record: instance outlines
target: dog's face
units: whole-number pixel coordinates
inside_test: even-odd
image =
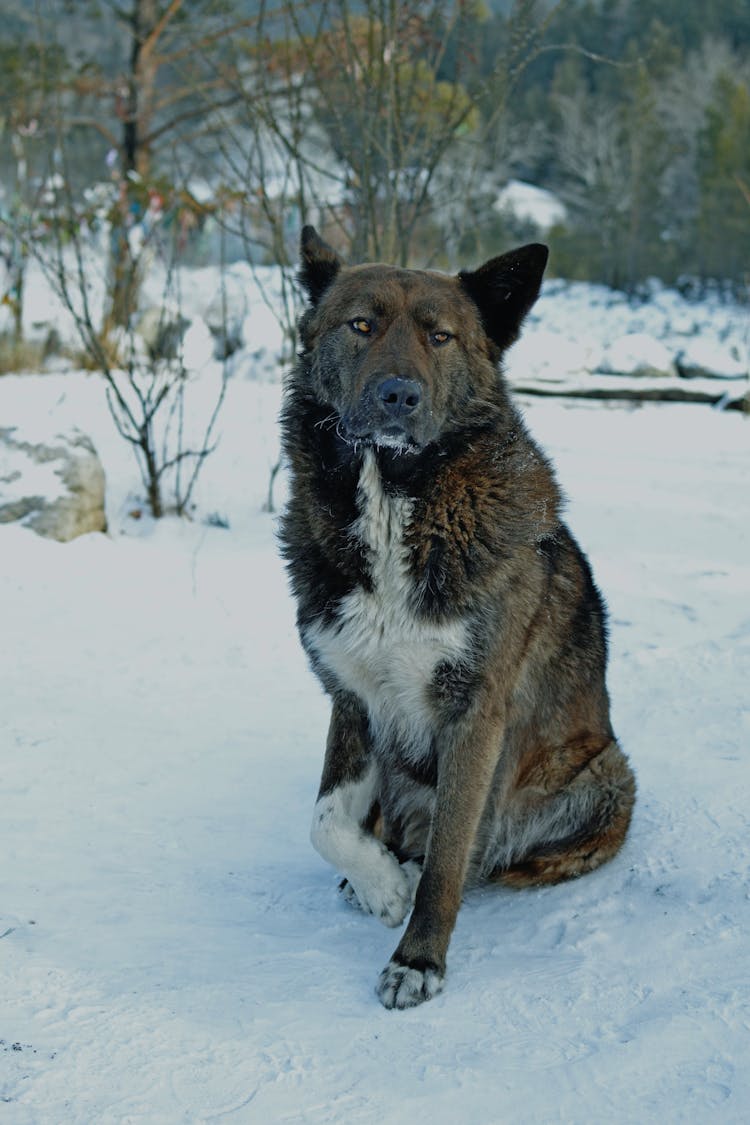
[[[486,420],[496,400],[497,362],[505,349],[516,339],[522,319],[537,297],[547,256],[546,248],[535,243],[492,260],[476,271],[453,276],[381,265],[344,267],[335,252],[321,240],[312,227],[303,228],[301,280],[312,303],[300,324],[301,336],[316,400],[332,408],[340,436],[352,444],[365,443],[416,454],[446,433]]]

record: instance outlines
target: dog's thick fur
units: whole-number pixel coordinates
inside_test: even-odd
[[[612,731],[605,680],[606,640],[604,609],[585,557],[560,517],[560,495],[550,466],[512,404],[497,365],[539,292],[547,251],[540,245],[526,246],[455,277],[376,264],[346,268],[310,226],[303,230],[301,280],[311,300],[300,326],[302,351],[288,388],[283,415],[284,446],[291,468],[291,494],[282,529],[303,646],[332,703],[331,723],[312,831],[313,844],[343,875],[346,897],[394,927],[414,908],[403,936],[377,987],[384,1006],[402,1008],[430,999],[443,985],[447,950],[464,887],[491,879],[517,887],[564,880],[592,870],[616,854],[628,829],[635,793],[634,777]]]

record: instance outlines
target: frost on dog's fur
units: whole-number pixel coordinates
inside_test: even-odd
[[[316,849],[345,877],[344,896],[389,925],[398,925],[414,906],[407,928],[377,987],[385,1007],[413,1007],[442,988],[448,944],[465,885],[486,879],[521,886],[573,878],[614,857],[627,832],[635,791],[633,775],[611,729],[605,678],[607,652],[604,607],[584,555],[561,519],[559,491],[550,467],[511,402],[498,365],[539,290],[547,249],[532,244],[454,277],[381,265],[346,267],[312,228],[304,228],[300,277],[311,303],[300,324],[301,356],[289,382],[283,417],[284,443],[290,466],[290,501],[281,527],[303,646],[333,705],[312,837]]]

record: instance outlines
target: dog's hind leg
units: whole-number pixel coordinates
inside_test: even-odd
[[[531,785],[517,790],[499,819],[495,846],[488,854],[495,859],[487,878],[516,888],[559,882],[585,874],[614,857],[622,845],[630,822],[635,796],[635,780],[627,759],[614,739],[587,762],[566,785],[551,794]]]
[[[398,926],[412,907],[419,869],[413,864],[400,865],[398,859],[372,832],[373,810],[378,800],[379,782],[377,763],[371,753],[366,715],[354,696],[341,694],[334,700],[321,785],[314,811],[311,835],[312,844],[322,856],[346,877],[345,894],[348,899],[390,926]]]

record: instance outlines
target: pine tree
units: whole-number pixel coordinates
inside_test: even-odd
[[[700,207],[697,225],[697,240],[700,270],[703,277],[714,278],[727,277],[738,283],[745,281],[750,261],[750,220],[744,192],[750,180],[750,84],[729,74],[723,74],[717,82],[714,99],[709,107],[701,142],[699,157]]]

